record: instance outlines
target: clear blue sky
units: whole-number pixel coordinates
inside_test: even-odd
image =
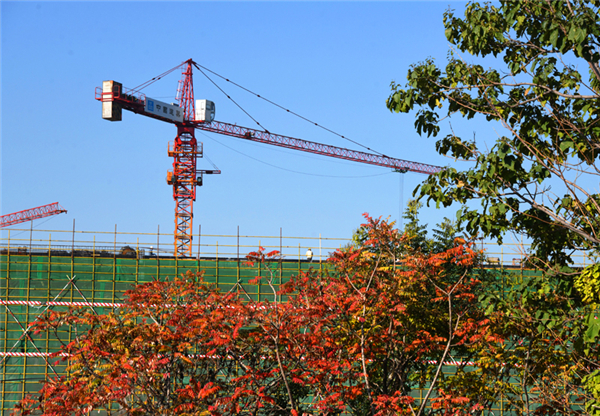
[[[167,143],[175,138],[175,126],[125,111],[121,123],[102,120],[100,103],[94,99],[94,90],[104,80],[113,79],[133,88],[189,58],[261,95],[339,133],[389,156],[436,165],[453,163],[434,152],[435,140],[416,135],[412,115],[391,114],[385,106],[392,80],[403,84],[410,64],[432,57],[445,62],[448,48],[441,17],[449,5],[461,12],[464,2],[64,2],[1,2],[1,107],[2,140],[1,213],[5,214],[57,201],[69,211],[46,222],[36,221],[34,227],[70,230],[75,218],[78,230],[111,231],[148,232],[173,230],[175,201],[164,177],[172,162],[167,153]],[[361,213],[398,219],[400,200],[406,202],[424,175],[409,173],[404,176],[402,196],[399,175],[387,169],[334,159],[198,132],[197,138],[204,143],[204,154],[223,171],[220,176],[206,177],[195,204],[194,233],[200,223],[204,234],[234,234],[238,225],[243,234],[278,235],[281,226],[284,235],[349,237],[362,220]],[[216,78],[216,82],[271,132],[359,150],[355,145],[297,119]],[[252,127],[254,123],[204,78],[196,71],[194,81],[196,99],[206,98],[216,102],[216,120]],[[172,102],[180,75],[179,71],[144,90],[148,96]],[[445,216],[454,217],[454,210],[424,210],[421,218],[432,226]],[[494,138],[497,133],[469,125],[463,133]],[[211,167],[206,160],[200,167]]]

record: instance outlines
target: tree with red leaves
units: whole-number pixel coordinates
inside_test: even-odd
[[[480,343],[495,341],[475,296],[482,284],[475,267],[481,256],[464,240],[456,239],[450,248],[429,254],[410,244],[411,235],[403,235],[388,222],[366,216],[362,243],[334,252],[326,272],[304,271],[280,287],[276,284],[274,272],[255,278],[272,288],[269,300],[253,301],[241,290],[222,293],[192,273],[166,281],[155,281],[140,285],[125,293],[123,306],[104,316],[76,308],[62,313],[49,312],[37,325],[36,331],[56,331],[69,325],[76,336],[56,354],[68,362],[66,376],[47,380],[37,397],[28,397],[20,403],[15,413],[53,415],[86,415],[92,410],[105,410],[107,414],[148,415],[228,415],[239,414],[266,415],[323,415],[340,414],[373,415],[416,415],[477,410],[478,403],[454,393],[450,387],[453,376],[442,372],[443,362],[471,355]],[[279,252],[265,253],[262,248],[248,255],[248,260],[271,272],[270,265],[279,259]],[[455,374],[465,371],[465,363],[456,363]],[[417,391],[422,391],[422,400],[415,399]]]
[[[92,410],[104,409],[110,414],[122,414],[135,415],[200,414],[219,398],[223,391],[235,395],[235,387],[219,375],[223,372],[228,373],[235,371],[236,362],[228,357],[227,345],[236,337],[244,324],[244,316],[239,315],[241,304],[233,294],[223,295],[202,281],[201,277],[189,274],[166,281],[155,281],[139,285],[126,293],[121,307],[105,315],[98,315],[85,309],[72,309],[67,312],[49,312],[36,326],[36,331],[57,331],[65,326],[70,326],[75,335],[73,341],[64,345],[56,355],[67,361],[67,376],[47,380],[39,394],[37,401],[27,397],[17,408],[24,414],[29,414],[34,409],[45,415],[83,415]]]
[[[297,329],[284,361],[299,357],[305,358],[297,364],[303,371],[298,377],[302,384],[312,386],[312,408],[322,415],[343,412],[364,415],[408,414],[417,415],[432,411],[427,406],[443,410],[450,403],[469,409],[469,398],[438,394],[438,387],[452,378],[442,373],[442,363],[456,356],[467,357],[482,339],[493,339],[483,313],[478,306],[476,292],[482,288],[474,269],[481,256],[462,240],[457,240],[453,247],[436,254],[423,253],[413,248],[409,236],[402,235],[388,222],[366,216],[362,245],[336,251],[329,261],[332,271],[321,276],[314,271],[301,274],[285,285],[282,292],[289,296],[288,305],[299,311]],[[415,401],[415,392],[424,388],[422,401]],[[457,364],[455,371],[464,371],[465,363]]]

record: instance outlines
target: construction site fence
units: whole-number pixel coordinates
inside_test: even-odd
[[[203,272],[205,281],[216,284],[223,291],[242,289],[253,300],[272,300],[275,294],[267,281],[271,278],[275,288],[293,276],[312,268],[322,271],[327,268],[326,260],[331,252],[352,242],[348,239],[316,237],[252,236],[239,234],[229,235],[197,235],[194,256],[186,258],[174,257],[171,247],[166,244],[171,234],[92,233],[81,231],[12,230],[3,234],[0,245],[0,414],[10,414],[10,409],[27,394],[39,392],[43,380],[64,372],[64,363],[52,364],[47,354],[59,351],[61,343],[72,339],[73,333],[66,331],[59,333],[60,340],[47,333],[34,334],[30,330],[38,318],[47,310],[61,311],[73,305],[89,307],[100,313],[107,313],[122,301],[125,292],[135,285],[157,278],[164,279],[190,271]],[[521,267],[527,248],[519,244],[498,246],[482,243],[481,248],[485,250],[490,268],[512,268],[511,279],[519,280],[536,273]],[[260,246],[267,251],[277,250],[282,253],[281,259],[264,263],[247,264],[245,255]],[[590,264],[590,260],[582,254],[577,262],[581,267]],[[509,290],[512,283],[501,278],[504,289]],[[314,257],[307,260],[305,253],[311,247]],[[250,283],[258,275],[266,278],[257,283]],[[453,371],[449,365],[444,371]]]
[[[174,258],[173,233],[136,233],[117,231],[116,225],[114,231],[94,231],[66,230],[9,229],[0,232],[0,252],[17,254],[50,254],[59,256],[99,257],[160,258]],[[187,259],[213,258],[218,259],[239,259],[263,246],[266,252],[278,251],[284,260],[306,260],[306,252],[310,249],[313,254],[313,261],[326,261],[334,251],[352,243],[351,238],[326,237],[321,235],[309,237],[303,236],[285,236],[280,228],[280,235],[248,235],[241,233],[239,226],[236,234],[202,234],[200,226],[197,234],[193,234],[193,253]],[[500,266],[522,266],[531,245],[517,242],[498,244],[492,242],[480,241],[475,247],[485,252],[488,264]],[[595,263],[585,252],[576,252],[572,255],[574,266],[583,267]]]

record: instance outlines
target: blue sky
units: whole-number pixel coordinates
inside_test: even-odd
[[[57,201],[70,212],[33,223],[36,228],[70,230],[75,218],[78,230],[109,231],[148,232],[173,230],[175,201],[164,178],[173,161],[167,156],[167,144],[175,138],[175,126],[125,111],[121,123],[102,120],[100,103],[94,99],[94,89],[111,78],[130,88],[136,86],[192,57],[200,64],[273,101],[344,136],[390,156],[439,166],[453,162],[435,153],[435,139],[417,136],[411,115],[391,114],[385,106],[391,80],[403,84],[410,65],[430,57],[444,63],[448,49],[441,15],[449,6],[461,12],[464,2],[72,2],[1,2],[1,98],[2,140],[1,213],[5,214]],[[398,219],[401,201],[405,202],[424,175],[409,173],[402,178],[388,169],[308,154],[197,131],[197,139],[204,143],[204,155],[220,168],[223,174],[206,177],[195,203],[194,230],[201,224],[203,233],[234,234],[238,225],[244,234],[273,235],[316,236],[349,237],[362,220],[362,213]],[[273,107],[218,78],[213,79],[270,132],[358,150],[357,146]],[[194,74],[195,99],[208,98],[216,103],[216,120],[254,128],[253,122],[198,72]],[[145,95],[169,102],[174,100],[180,71],[146,88]],[[445,216],[454,217],[454,210],[423,210],[422,220],[432,226]],[[483,125],[471,124],[462,132],[468,136],[497,135]],[[199,167],[211,167],[205,159]]]

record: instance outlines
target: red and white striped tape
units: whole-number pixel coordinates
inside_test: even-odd
[[[31,352],[0,352],[0,356],[19,357],[48,357],[53,353]],[[463,365],[474,366],[478,365],[474,362],[446,361],[442,365],[453,366],[461,366]],[[215,355],[208,357],[205,355],[186,355],[189,357],[195,357],[203,359],[206,358],[217,359],[222,357]],[[425,363],[437,365],[439,361],[431,360],[426,360]],[[67,353],[62,352],[56,355],[59,356],[64,357],[71,355]],[[227,359],[232,359],[232,356],[228,356]],[[261,357],[262,360],[266,359],[266,357]]]
[[[68,357],[72,355],[64,352],[57,353],[41,352],[0,352],[0,356],[15,357],[48,357],[52,354],[55,354],[55,356]],[[223,356],[213,355],[209,356],[205,355],[197,355],[189,354],[184,356],[191,358],[195,358],[206,359],[206,358],[213,359],[219,359]],[[230,359],[234,359],[234,357],[229,355],[225,358]],[[158,357],[162,357],[162,354],[158,354]],[[261,357],[262,360],[266,359],[266,357]]]
[[[0,305],[20,305],[40,307],[45,306],[68,306],[91,307],[100,307],[119,308],[124,306],[124,304],[100,302],[77,302],[55,301],[42,302],[40,301],[32,301],[10,300],[11,301],[0,300]],[[250,309],[261,309],[263,310],[272,309],[276,306],[267,306],[263,305],[257,306],[252,305]],[[234,307],[228,305],[225,309],[234,309]],[[166,304],[165,307],[170,307],[173,305]],[[149,306],[153,307],[156,305],[151,305]]]
[[[455,361],[445,361],[444,360],[443,365],[452,366],[461,366],[465,365],[470,366],[476,366],[476,363],[471,361],[467,362]],[[438,364],[438,361],[432,360],[425,360],[424,362],[428,364]]]
[[[101,302],[77,302],[55,301],[42,302],[38,301],[28,301],[12,300],[8,301],[4,300],[0,300],[0,305],[22,305],[39,307],[46,306],[69,306],[92,307],[103,307],[118,308],[123,306],[122,304]]]
[[[0,356],[17,357],[47,357],[51,355],[51,353],[45,352],[0,352]],[[58,356],[69,356],[69,354],[63,352],[58,354]]]

